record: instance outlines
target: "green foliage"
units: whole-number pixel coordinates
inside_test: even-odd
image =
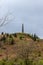
[[[36,41],[37,37],[36,38],[36,34],[34,34],[33,40]]]
[[[18,37],[17,36],[16,32],[14,35],[13,33],[14,37]]]
[[[1,42],[2,40],[5,44],[6,38],[4,34],[3,36],[0,40]]]
[[[35,41],[40,39],[39,38],[36,34],[31,34],[33,35],[29,34],[28,35],[29,37]]]
[[[2,60],[1,62],[0,60],[0,65],[14,65],[14,62],[8,61],[6,61]]]
[[[12,45],[16,43],[15,42],[12,37],[11,42],[10,44]]]
[[[15,42],[13,38],[8,38],[7,40],[8,44],[12,45],[16,43]]]
[[[9,37],[9,35],[10,34],[6,33],[6,36]]]
[[[33,36],[33,40],[35,41],[40,38],[35,34]]]
[[[17,59],[19,60],[16,62],[13,60],[8,60],[4,61],[6,60],[1,60],[0,63],[0,65],[43,65],[43,60],[36,61],[36,62],[32,60],[27,60],[29,61],[25,60],[24,61],[22,60]]]
[[[38,60],[40,61],[36,62],[36,65],[43,65],[43,60]]]
[[[28,59],[25,59],[24,64],[27,65],[33,65],[33,61]]]
[[[9,38],[12,38],[12,35],[10,33]]]
[[[24,37],[22,36],[20,36],[20,40],[23,40]]]
[[[21,35],[20,39],[21,41],[23,37]]]

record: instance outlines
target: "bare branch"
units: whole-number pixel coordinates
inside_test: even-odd
[[[0,19],[0,27],[2,27],[2,26],[7,24],[12,21],[14,17],[13,18],[11,13],[9,14],[7,14],[4,18]]]

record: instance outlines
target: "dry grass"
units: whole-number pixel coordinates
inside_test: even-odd
[[[38,41],[33,41],[27,34],[17,33],[17,37],[12,36],[15,41],[15,44],[12,45],[9,45],[9,44],[4,44],[4,45],[2,45],[2,47],[0,48],[0,59],[2,59],[8,57],[8,59],[15,58],[16,57],[16,52],[19,52],[17,50],[19,48],[20,50],[22,44],[24,44],[24,45],[28,45],[29,48],[29,50],[31,50],[29,51],[30,53],[29,53],[29,57],[32,58],[36,60],[36,59],[39,59],[39,56],[40,58],[43,58],[43,39]],[[21,36],[23,37],[22,40],[20,38]],[[31,51],[31,52],[30,51]]]

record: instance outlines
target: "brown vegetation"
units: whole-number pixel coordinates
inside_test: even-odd
[[[40,39],[39,41],[39,39],[35,41],[32,39],[30,35],[22,33],[19,33],[15,34],[1,34],[0,37],[0,57],[1,59],[5,58],[9,59],[14,58],[18,58],[16,57],[23,59],[25,59],[26,62],[26,59],[30,59],[36,61],[34,60],[42,59],[43,57],[43,40]]]

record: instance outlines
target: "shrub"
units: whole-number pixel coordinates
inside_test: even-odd
[[[3,36],[0,40],[1,41],[5,42],[6,40],[6,38],[4,34]]]
[[[14,37],[17,37],[17,34],[15,32]]]
[[[14,43],[13,37],[10,44],[13,45]]]
[[[4,33],[5,32],[0,33],[3,35]]]
[[[28,35],[29,37],[35,41],[40,39],[39,38],[36,34],[31,34],[33,35],[29,34]]]
[[[24,39],[26,37],[20,36],[20,40]]]
[[[12,38],[12,35],[10,33],[9,38]]]
[[[9,34],[7,32],[6,36],[9,37]]]
[[[13,38],[8,38],[7,40],[8,44],[12,45],[16,43],[15,42]]]
[[[33,65],[33,61],[28,59],[26,59],[24,63],[26,65]]]
[[[21,41],[23,37],[21,35],[20,39]]]

